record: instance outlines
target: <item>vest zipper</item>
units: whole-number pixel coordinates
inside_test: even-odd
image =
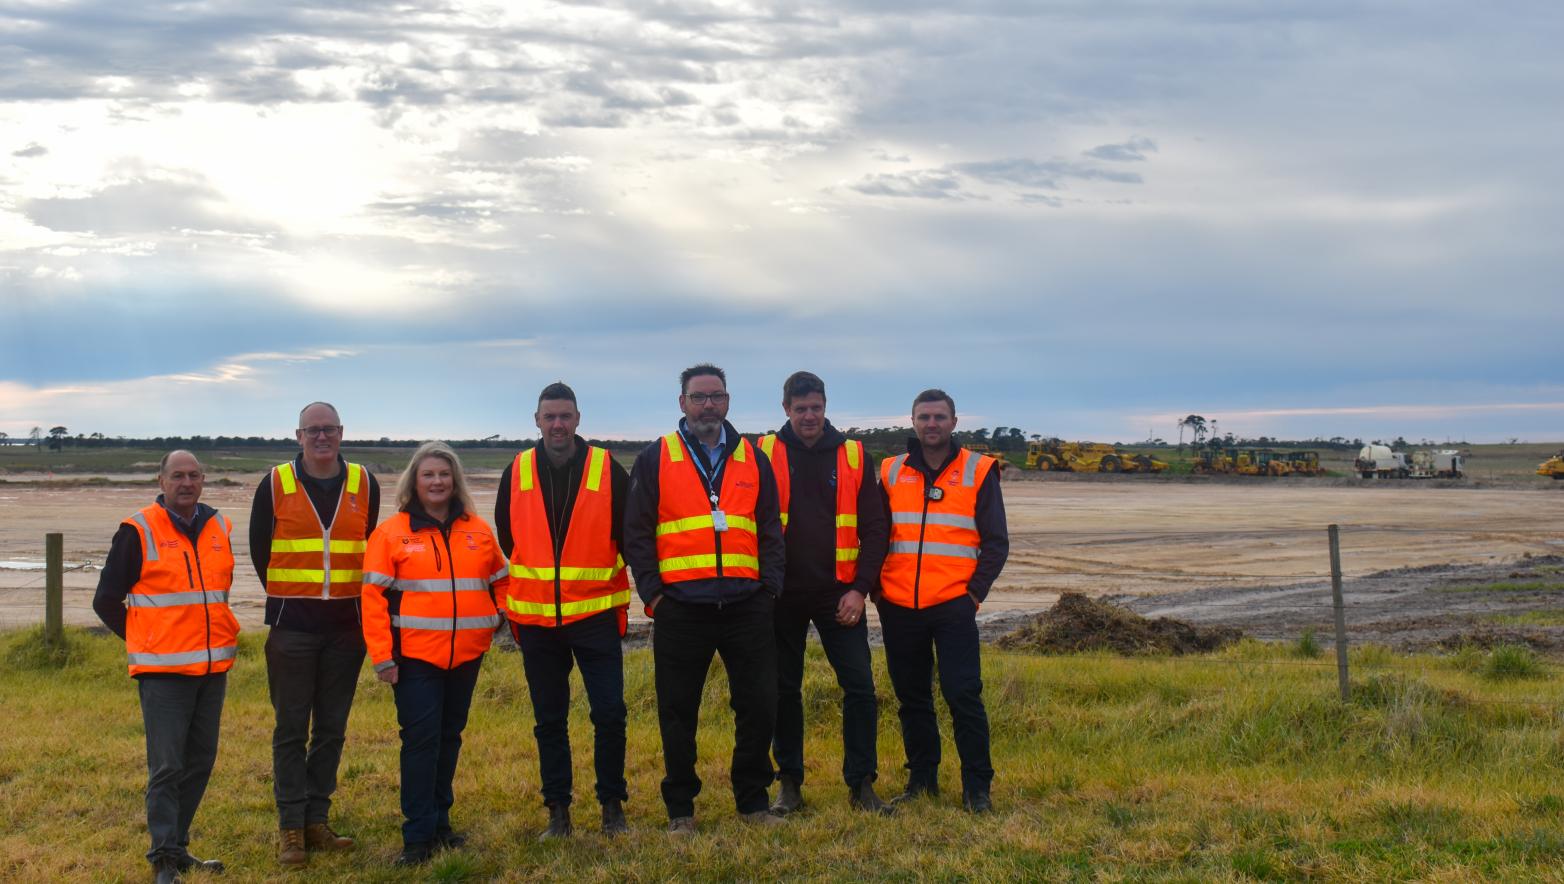
[[[457,632],[457,619],[458,611],[456,581],[454,569],[454,559],[450,550],[448,529],[442,526],[440,530],[441,537],[446,546],[447,558],[453,565],[450,578],[452,613],[452,625],[449,656],[447,670],[454,668],[454,656]],[[442,568],[439,552],[439,546],[434,547],[437,571]]]
[[[201,572],[199,556],[199,543],[193,546],[195,558],[195,567],[192,571],[189,551],[184,554],[187,572],[192,588],[197,588],[196,574],[200,574],[199,588],[203,596],[202,608],[205,621],[207,664],[207,675],[211,674],[213,662],[212,658],[210,612],[204,581],[204,576]]]
[[[918,545],[918,549],[915,560],[914,583],[914,603],[913,607],[916,611],[920,607],[919,600],[921,577],[921,561],[926,533],[926,523],[929,504],[928,490],[927,485],[923,497],[922,513],[920,519],[920,531]]]

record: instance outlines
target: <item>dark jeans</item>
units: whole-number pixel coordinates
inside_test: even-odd
[[[269,689],[275,717],[272,745],[274,792],[281,829],[299,829],[310,823],[327,822],[348,720],[365,651],[362,633],[357,630],[315,633],[275,628],[270,629],[265,646]]]
[[[778,705],[773,746],[779,776],[804,782],[804,716],[802,696],[806,642],[811,621],[815,624],[825,653],[843,693],[842,705],[843,777],[850,789],[876,777],[877,702],[874,688],[866,620],[847,627],[837,624],[835,617],[840,592],[796,593],[789,591],[777,603],[775,622],[778,663]]]
[[[179,858],[187,852],[190,826],[208,783],[217,753],[222,708],[226,689],[226,672],[203,676],[143,676],[137,680],[146,737],[148,780],[146,792],[147,824],[151,845],[146,857],[155,864],[160,857]]]
[[[933,699],[933,672],[937,653],[940,688],[952,715],[956,748],[961,762],[962,783],[964,792],[988,792],[993,777],[988,720],[982,697],[979,638],[975,622],[976,603],[967,595],[927,609],[904,608],[883,601],[877,604],[884,639],[887,666],[897,698],[910,785],[937,787],[937,770],[942,756]]]
[[[590,719],[594,727],[594,765],[596,776],[596,794],[599,802],[627,801],[627,787],[624,774],[626,749],[626,708],[624,700],[623,658],[617,611],[610,610],[558,628],[512,624],[512,632],[523,655],[524,668],[534,713],[543,797],[546,804],[571,803],[573,796],[573,772],[568,730],[570,695],[569,676],[574,663],[579,665],[590,709]]]
[[[773,620],[774,598],[762,590],[732,605],[688,604],[663,594],[654,611],[653,647],[659,720],[666,773],[661,790],[670,818],[694,815],[694,801],[702,785],[695,768],[697,756],[696,734],[702,696],[713,653],[720,655],[727,673],[731,705],[735,718],[735,739],[730,774],[737,810],[742,814],[766,809],[769,802],[767,790],[774,777],[769,751],[776,710],[776,659]]]
[[[394,693],[401,740],[400,765],[400,796],[403,819],[403,845],[428,844],[439,835],[451,832],[449,812],[454,800],[452,785],[462,742],[462,737],[481,664],[482,657],[448,670],[420,660],[402,658],[397,660],[399,673]]]

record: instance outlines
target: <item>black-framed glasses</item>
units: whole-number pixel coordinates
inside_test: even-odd
[[[307,438],[318,438],[322,437],[333,438],[341,434],[343,427],[340,425],[324,425],[322,426],[312,426],[300,428],[300,432],[304,433]]]
[[[712,404],[721,405],[727,403],[730,398],[730,394],[725,392],[708,394],[698,393],[686,394],[686,399],[693,404],[700,406],[705,405],[709,400]]]

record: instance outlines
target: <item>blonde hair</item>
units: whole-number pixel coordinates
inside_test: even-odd
[[[476,508],[467,486],[459,458],[448,444],[438,441],[431,441],[423,444],[415,451],[407,467],[399,478],[396,489],[396,503],[398,511],[405,511],[416,498],[416,476],[419,464],[428,457],[437,457],[447,462],[452,471],[453,494],[461,503],[465,513],[477,515]]]

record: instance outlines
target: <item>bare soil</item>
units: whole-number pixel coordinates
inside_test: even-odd
[[[980,630],[991,639],[1052,606],[1065,591],[1116,600],[1147,616],[1174,616],[1194,623],[1232,625],[1260,638],[1293,638],[1306,627],[1327,634],[1331,621],[1326,525],[1339,524],[1352,640],[1381,641],[1398,646],[1432,646],[1462,635],[1479,639],[1507,629],[1552,640],[1547,629],[1501,627],[1490,622],[1496,613],[1564,608],[1564,592],[1450,593],[1440,586],[1514,572],[1564,552],[1564,483],[1509,481],[1454,483],[1364,483],[1356,480],[1296,479],[1165,480],[1151,477],[1020,474],[1003,484],[1011,532],[1011,555],[1003,575],[979,614]],[[150,475],[117,475],[96,485],[18,476],[0,484],[0,562],[42,562],[45,533],[63,531],[67,564],[65,608],[67,623],[96,624],[90,602],[100,566],[118,522],[156,496]],[[204,500],[234,518],[237,567],[232,600],[243,625],[259,626],[265,601],[248,559],[248,511],[259,474],[236,474],[208,484]],[[43,617],[43,571],[0,569],[0,628],[37,624]],[[471,475],[480,512],[491,513],[499,473],[485,470]],[[633,632],[645,630],[639,604],[632,606]]]

